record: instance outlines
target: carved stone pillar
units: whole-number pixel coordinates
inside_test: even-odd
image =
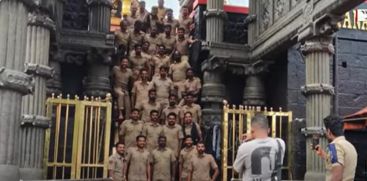
[[[246,81],[244,90],[243,105],[252,106],[265,106],[266,102],[265,103],[266,96],[264,84],[262,77],[262,75],[266,72],[268,64],[264,64],[263,61],[258,61],[251,65],[245,66],[245,71],[244,73],[246,77]]]
[[[205,136],[206,149],[214,154],[219,160],[220,148],[220,139],[221,141],[220,132],[221,128],[222,112],[223,101],[225,96],[225,86],[222,80],[224,68],[224,62],[218,58],[213,58],[207,60],[203,62],[202,66],[203,76],[203,83],[201,101],[202,101],[203,107],[202,111],[203,115],[203,120],[206,137]]]
[[[224,1],[222,0],[208,0],[207,5],[207,9],[205,13],[206,19],[206,30],[207,28],[206,35],[206,41],[218,42],[222,42],[224,35],[223,37],[224,20],[223,20],[226,16],[226,15],[223,9],[224,5]]]
[[[20,0],[2,0],[0,3],[0,105],[0,180],[13,181],[19,181],[19,172],[18,161],[19,151],[18,147],[19,143],[18,138],[20,126],[21,106],[22,96],[31,92],[33,86],[32,83],[32,78],[23,72],[24,68],[27,32],[28,13],[27,6],[30,7],[31,3],[30,1]]]
[[[105,32],[109,32],[110,28],[110,24],[111,10],[112,6],[109,0],[91,0],[88,2],[89,6],[89,29],[92,31]]]
[[[35,85],[34,93],[31,95],[24,96],[22,102],[22,112],[21,127],[19,137],[19,155],[20,177],[24,180],[29,180],[42,179],[43,165],[43,155],[45,131],[49,126],[49,119],[45,117],[46,85],[46,80],[52,77],[53,69],[48,66],[50,43],[50,36],[51,30],[54,30],[54,24],[47,14],[43,13],[39,9],[28,14],[28,20],[26,50],[26,68],[25,66],[26,73],[33,76]]]
[[[331,108],[331,100],[334,93],[334,88],[331,83],[330,64],[330,60],[334,52],[334,48],[332,44],[332,38],[329,36],[321,36],[312,38],[306,41],[302,47],[302,51],[305,55],[306,73],[306,85],[301,88],[306,98],[306,127],[305,132],[307,137],[306,142],[307,148],[312,144],[312,135],[318,134],[319,137],[323,135],[323,119],[330,114]],[[324,161],[317,156],[312,149],[307,149],[307,157],[306,161],[307,165],[307,171],[305,176],[305,180],[324,180],[325,174],[324,176],[325,168]],[[321,137],[320,143],[324,149],[327,144],[327,140],[323,137]]]
[[[111,57],[110,57],[108,52],[102,52],[95,50],[97,51],[88,53],[87,59],[88,63],[87,76],[84,80],[84,86],[85,94],[89,96],[101,97],[105,97],[107,94],[111,92],[110,77],[110,69],[109,65],[111,64]]]

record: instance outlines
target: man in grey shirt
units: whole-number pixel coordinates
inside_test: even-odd
[[[269,131],[269,127],[267,118],[263,115],[259,114],[253,117],[251,121],[251,134],[246,135],[243,139],[244,143],[241,144],[237,152],[236,160],[233,165],[235,171],[239,173],[243,181],[270,181],[281,180],[281,167],[283,163],[284,156],[285,150],[285,144],[283,140],[279,138],[274,138],[268,137]]]

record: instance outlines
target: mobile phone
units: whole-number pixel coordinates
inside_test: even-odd
[[[312,138],[312,149],[315,150],[316,150],[316,146],[319,145],[319,136],[314,135]]]

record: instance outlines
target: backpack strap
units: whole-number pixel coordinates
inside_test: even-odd
[[[276,139],[277,144],[278,146],[278,150],[276,154],[275,165],[275,167],[272,174],[272,181],[277,181],[281,179],[281,170],[282,162],[281,164],[282,154],[283,150],[279,141],[279,140]]]

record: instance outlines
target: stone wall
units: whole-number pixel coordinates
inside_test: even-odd
[[[62,25],[63,28],[70,29],[83,30],[87,30],[88,28],[88,8],[87,1],[79,0],[65,0],[64,11]]]

